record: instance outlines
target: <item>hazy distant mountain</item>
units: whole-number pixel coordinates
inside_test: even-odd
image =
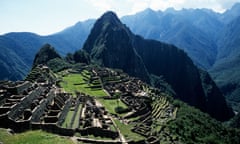
[[[235,3],[237,4],[233,5],[233,7],[225,12],[223,14],[219,15],[219,19],[224,23],[227,24],[229,23],[237,17],[240,16],[240,3]]]
[[[84,22],[80,22],[73,26],[66,29],[61,32],[52,35],[46,36],[42,36],[32,33],[25,32],[19,33],[10,33],[0,36],[0,64],[1,70],[0,79],[17,80],[23,79],[29,71],[32,65],[35,55],[42,45],[48,43],[55,47],[60,54],[64,55],[70,52],[73,52],[82,47],[82,45],[86,38],[89,33],[91,27],[92,27],[94,20],[89,20]]]
[[[161,11],[155,11],[148,9],[135,15],[127,16],[122,18],[123,23],[126,23],[133,32],[141,35],[147,38],[159,40],[173,44],[184,50],[193,60],[195,64],[203,68],[208,69],[214,64],[217,53],[217,48],[215,40],[224,25],[239,15],[240,4],[236,4],[233,8],[227,11],[223,14],[216,13],[207,9],[185,9],[178,11],[170,8],[163,12]],[[29,70],[33,60],[33,56],[42,45],[49,42],[61,54],[65,54],[81,48],[89,33],[95,20],[88,20],[83,22],[79,22],[73,26],[55,34],[47,36],[41,36],[31,33],[11,33],[1,36],[1,43],[0,47],[5,47],[5,52],[8,48],[11,52],[12,49],[25,49],[22,51],[14,51],[19,60],[24,62],[18,64],[25,67],[25,68],[22,72],[17,69],[13,70],[15,68],[10,68],[5,64],[3,71],[8,71],[7,73],[14,76],[8,77],[0,75],[0,79],[10,79],[14,80],[23,78]],[[10,43],[14,43],[15,47],[8,47]],[[9,61],[4,59],[0,57],[0,61]],[[18,67],[17,63],[14,67]],[[19,54],[23,52],[25,54]],[[7,40],[4,38],[7,37]]]
[[[172,87],[176,93],[176,97],[207,112],[212,116],[219,120],[225,120],[232,116],[232,112],[227,106],[224,97],[211,79],[208,74],[199,70],[193,63],[191,59],[187,56],[185,52],[172,45],[166,44],[153,40],[146,40],[139,36],[135,36],[126,26],[122,24],[115,14],[111,12],[107,12],[100,18],[96,22],[83,47],[89,54],[93,61],[102,66],[121,69],[131,75],[139,77],[149,83],[152,75],[159,77],[162,76]]]
[[[0,36],[0,57],[1,65],[0,63],[1,70],[0,79],[14,80],[18,80],[21,79],[26,76],[26,75],[30,69],[34,57],[38,47],[40,47],[41,43],[39,39],[40,36],[30,33],[10,33],[3,36]]]
[[[213,77],[218,85],[226,96],[229,102],[231,103],[235,110],[240,110],[240,64],[240,24],[240,17],[238,17],[235,19],[225,27],[221,34],[221,35],[218,39],[218,53],[217,60],[213,67],[210,71]]]
[[[206,10],[202,9],[195,9],[197,10],[190,9],[186,9],[179,11],[172,9],[168,9],[163,12],[159,11],[155,11],[148,9],[144,11],[132,16],[127,16],[122,18],[123,23],[126,23],[134,33],[141,35],[147,38],[158,40],[174,44],[185,51],[193,60],[197,65],[203,68],[207,69],[211,67],[215,61],[217,51],[217,47],[214,41],[216,32],[218,32],[223,25],[218,19],[217,17],[214,17],[211,11],[206,12]]]

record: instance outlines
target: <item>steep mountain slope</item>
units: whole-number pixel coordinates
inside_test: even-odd
[[[12,33],[1,36],[0,37],[0,49],[1,53],[0,60],[4,63],[0,65],[4,68],[1,69],[2,73],[0,75],[0,79],[18,80],[23,78],[27,74],[30,69],[35,53],[37,50],[37,46],[41,47],[40,46],[41,44],[38,39],[39,36],[34,34],[28,33]],[[5,75],[3,74],[6,73]]]
[[[120,21],[115,15],[114,13],[109,12],[101,17],[95,24],[83,47],[83,49],[87,51],[90,55],[94,61],[101,65],[108,67],[123,69],[128,73],[135,76],[140,77],[146,81],[149,81],[148,76],[147,70],[146,70],[142,60],[137,54],[134,48],[132,48],[132,42],[131,40],[132,34]]]
[[[211,74],[216,81],[216,82],[226,96],[227,99],[231,104],[236,111],[239,111],[240,105],[240,95],[239,97],[240,91],[240,72],[239,74],[240,66],[239,67],[240,59],[240,27],[239,25],[240,21],[240,17],[238,17],[225,27],[218,40],[219,54],[218,52],[217,61],[213,67],[210,71]]]
[[[186,51],[188,55],[192,58],[195,63],[199,66],[206,69],[210,68],[215,61],[216,53],[217,48],[214,42],[214,38],[216,34],[220,29],[223,24],[215,17],[213,16],[212,11],[207,11],[204,9],[195,9],[197,10],[190,9],[186,9],[179,11],[172,9],[168,9],[163,12],[159,11],[155,11],[148,9],[133,16],[127,16],[122,18],[123,23],[126,23],[134,33],[139,34],[147,38],[164,41],[165,42],[171,43]],[[141,23],[141,25],[138,24]]]
[[[124,26],[113,12],[107,12],[100,18],[96,22],[83,48],[85,50],[89,53],[93,61],[103,66],[122,69],[126,72],[133,76],[136,76],[148,82],[150,79],[148,73],[152,75],[161,76],[171,85],[176,93],[176,97],[207,112],[214,117],[220,120],[225,120],[232,116],[232,112],[228,108],[225,101],[218,88],[214,84],[210,77],[203,76],[203,78],[200,77],[200,73],[198,69],[187,55],[181,50],[172,45],[165,44],[154,40],[145,40],[142,38],[131,33],[131,32],[125,25]],[[204,89],[203,84],[207,85],[208,91]],[[218,97],[217,103],[212,99]],[[211,111],[212,108],[218,111]],[[203,81],[208,78],[207,82]]]

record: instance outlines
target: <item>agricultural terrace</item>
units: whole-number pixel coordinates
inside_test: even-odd
[[[84,93],[88,95],[98,97],[105,96],[107,95],[102,88],[101,85],[100,81],[97,79],[90,83],[89,81],[90,75],[88,71],[87,70],[83,70],[82,72],[78,74],[76,73],[72,73],[66,74],[66,75],[62,77],[62,82],[60,82],[60,85],[66,92],[73,93],[75,97],[76,96],[75,92],[80,92]]]
[[[84,93],[91,96],[94,96],[108,111],[109,112],[113,114],[119,114],[120,116],[119,112],[122,111],[126,110],[128,108],[119,98],[113,99],[104,99],[103,97],[109,95],[102,89],[102,85],[99,79],[95,79],[90,82],[91,75],[90,74],[87,70],[84,70],[80,73],[71,73],[65,74],[62,78],[62,82],[60,82],[60,85],[66,92],[73,93],[74,96],[76,96],[76,92],[79,92]],[[69,127],[69,123],[70,119],[66,121],[65,121],[64,125],[65,127]],[[67,117],[67,118],[71,118],[73,114],[73,112],[70,112]],[[121,116],[123,115],[122,113]]]

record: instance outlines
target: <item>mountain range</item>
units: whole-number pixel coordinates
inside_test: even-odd
[[[209,77],[208,73],[196,67],[192,61],[183,50],[180,49],[173,45],[167,44],[154,40],[148,40],[132,33],[129,28],[123,25],[114,12],[107,12],[96,21],[80,53],[84,51],[86,56],[91,59],[91,64],[115,69],[120,69],[132,76],[137,77],[151,85],[159,88],[165,91],[162,86],[163,82],[167,84],[165,87],[172,90],[171,96],[184,101],[191,105],[196,107],[209,114],[218,120],[223,121],[227,120],[233,116],[233,112],[228,107],[224,98],[220,91],[216,86],[212,79]],[[35,56],[33,67],[34,67],[40,64],[47,64],[53,71],[57,65],[64,65],[64,63],[60,56],[56,53],[54,48],[50,44],[45,44]],[[78,63],[73,57],[72,63]],[[65,60],[68,61],[69,53]],[[78,51],[71,55],[75,55],[80,51]],[[55,63],[53,66],[49,63]],[[78,56],[82,57],[80,54]]]
[[[10,33],[0,36],[0,66],[1,70],[0,79],[9,80],[20,80],[24,78],[30,70],[34,59],[35,55],[42,45],[49,43],[53,46],[57,48],[57,50],[61,55],[65,55],[76,50],[81,48],[83,43],[87,37],[92,26],[95,20],[88,20],[84,22],[79,22],[72,27],[66,29],[58,33],[51,35],[45,36],[41,36],[33,33],[25,32],[20,32],[18,33],[14,32]],[[76,31],[78,33],[73,33]]]
[[[134,15],[122,17],[121,21],[126,24],[133,33],[141,35],[145,38],[159,40],[164,42],[173,44],[179,48],[184,50],[197,66],[205,70],[208,70],[226,97],[229,103],[233,106],[234,110],[238,111],[238,107],[240,86],[239,73],[238,74],[239,66],[237,65],[239,62],[239,33],[240,33],[238,24],[239,18],[240,4],[236,3],[232,8],[221,14],[207,9],[184,9],[178,11],[170,8],[164,11],[155,11],[148,9]],[[79,22],[73,26],[54,34],[46,36],[42,36],[32,33],[25,32],[21,33],[10,33],[0,36],[0,66],[1,70],[0,79],[18,80],[23,79],[31,68],[34,56],[42,45],[46,43],[50,43],[62,55],[75,51],[83,47],[83,45],[88,36],[93,25],[96,20],[88,20],[83,22]],[[141,75],[149,75],[149,71],[146,71],[147,65],[140,67],[138,71],[142,71]],[[137,56],[133,61],[137,63],[142,63],[144,60],[143,56]],[[94,58],[96,58],[98,53],[94,53]],[[142,37],[135,37],[136,41]],[[136,49],[131,52],[136,53],[137,49]],[[146,76],[145,80],[149,80]]]

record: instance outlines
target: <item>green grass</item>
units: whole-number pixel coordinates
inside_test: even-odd
[[[6,132],[6,129],[0,129],[0,142],[2,142],[5,144],[45,144],[49,143],[58,144],[73,144],[75,143],[71,140],[66,138],[61,137],[57,135],[45,132],[40,130],[34,131],[29,131],[19,134],[11,135]]]
[[[80,74],[69,74],[63,77],[63,81],[60,83],[61,87],[63,87],[65,91],[75,94],[76,91],[84,93],[91,96],[96,96],[96,97],[100,96],[104,96],[108,95],[103,91],[103,89],[92,88],[90,87],[95,85],[89,84],[85,81],[83,76]],[[84,72],[84,75],[86,75],[86,72]]]
[[[67,128],[71,128],[70,125],[72,118],[74,114],[74,111],[72,110],[70,110],[67,115],[63,124],[62,127]]]
[[[138,134],[131,131],[131,128],[134,127],[130,124],[126,125],[120,122],[119,120],[115,119],[114,120],[115,123],[119,129],[121,133],[125,138],[127,140],[131,140],[138,141],[143,140],[146,138]]]
[[[74,118],[73,128],[78,128],[79,123],[79,119],[81,114],[80,112],[82,107],[82,104],[79,104],[78,111],[77,111],[75,119]]]
[[[123,102],[119,100],[119,101],[116,99],[104,99],[100,98],[98,99],[100,102],[108,111],[109,112],[113,114],[118,114],[115,110],[118,106],[124,108],[122,109],[126,109],[128,108]]]

